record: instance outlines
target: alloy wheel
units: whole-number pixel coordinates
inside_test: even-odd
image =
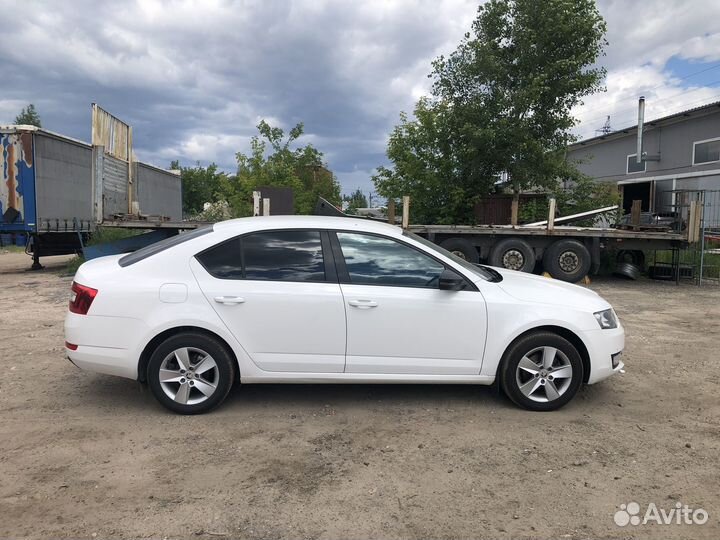
[[[517,386],[522,394],[530,400],[541,403],[553,402],[565,393],[571,385],[573,374],[573,369],[569,359],[561,350],[548,346],[534,348],[523,356],[517,366],[516,373]]]
[[[171,400],[184,405],[193,405],[202,403],[211,397],[217,389],[220,377],[219,369],[215,360],[206,352],[201,349],[193,347],[183,347],[175,350],[164,358],[159,368],[159,379],[162,390]]]

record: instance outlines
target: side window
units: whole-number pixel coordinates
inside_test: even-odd
[[[440,275],[444,269],[444,265],[415,249],[389,238],[366,234],[338,232],[337,235],[342,251],[351,283],[356,284],[416,287],[438,288]]]
[[[221,279],[243,279],[240,250],[240,238],[233,238],[204,251],[195,257],[213,277]]]
[[[252,280],[300,281],[325,281],[325,268],[319,231],[266,231],[246,235],[241,238],[245,275],[245,279]]]

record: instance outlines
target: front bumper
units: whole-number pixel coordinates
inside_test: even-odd
[[[603,380],[624,369],[624,364],[621,357],[617,354],[622,352],[624,348],[625,337],[623,328],[620,325],[618,328],[606,330],[599,329],[585,332],[585,343],[588,349],[590,360],[591,369],[587,383],[592,384]],[[615,356],[615,362],[612,360]]]

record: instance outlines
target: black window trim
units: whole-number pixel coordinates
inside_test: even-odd
[[[297,283],[338,283],[338,273],[336,267],[335,259],[333,256],[328,230],[309,227],[300,227],[298,228],[286,228],[262,229],[251,231],[229,238],[219,243],[209,247],[195,254],[194,257],[210,276],[214,278],[229,281],[276,282]],[[292,280],[288,279],[276,280],[266,280],[250,279],[246,278],[245,257],[243,246],[243,238],[252,234],[269,233],[274,232],[318,232],[320,236],[321,246],[325,276],[325,280]],[[214,275],[203,263],[200,257],[206,252],[225,244],[229,244],[233,242],[237,242],[237,247],[240,252],[241,278],[225,278]]]
[[[466,275],[455,268],[451,267],[434,255],[427,252],[401,239],[384,235],[379,233],[357,230],[336,229],[329,231],[330,241],[332,247],[339,283],[342,284],[363,286],[386,287],[408,288],[434,290],[440,290],[436,287],[409,285],[385,284],[353,283],[350,279],[349,274],[337,233],[363,234],[397,242],[426,256],[444,267],[444,269],[451,271],[463,278],[466,284],[464,291],[471,291],[480,292],[477,287]]]

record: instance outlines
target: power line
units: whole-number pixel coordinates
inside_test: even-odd
[[[682,81],[692,77],[706,72],[715,69],[720,68],[720,61],[719,63],[696,72],[691,73],[683,77],[675,80],[678,81]],[[661,83],[645,91],[646,92],[650,92],[667,85],[665,83]],[[699,87],[698,89],[707,87],[720,81],[715,81],[715,82],[707,84],[702,87]],[[599,117],[593,118],[596,119],[600,118],[607,115],[602,115]],[[695,90],[690,91],[696,91]]]
[[[705,90],[712,87],[712,85],[720,83],[720,79],[709,83],[705,86],[687,90],[678,93],[673,95],[664,97],[659,100],[654,101],[653,103],[661,103],[670,99],[702,90]],[[607,110],[606,113],[602,115],[583,120],[582,119],[582,115],[578,115],[582,123],[590,123],[596,120],[599,120],[607,116]],[[635,107],[612,111],[610,112],[611,116],[614,112],[616,115],[621,112],[632,111],[636,110]]]
[[[620,131],[635,125],[633,122],[634,115],[620,115],[621,120],[617,121],[618,116],[615,116],[614,125],[624,126],[620,128],[614,129],[614,131]],[[684,110],[690,109],[694,105],[707,102],[707,104],[720,98],[720,94],[717,94],[700,99],[683,105]],[[583,122],[583,129],[578,136],[582,139],[589,137],[584,134],[598,131],[592,127],[590,122]],[[661,103],[670,99],[670,97],[654,102],[655,103]],[[633,111],[637,110],[633,108],[631,109],[621,109],[624,111]],[[669,116],[676,113],[670,113],[665,116]],[[650,123],[653,121],[646,121],[646,123]]]

